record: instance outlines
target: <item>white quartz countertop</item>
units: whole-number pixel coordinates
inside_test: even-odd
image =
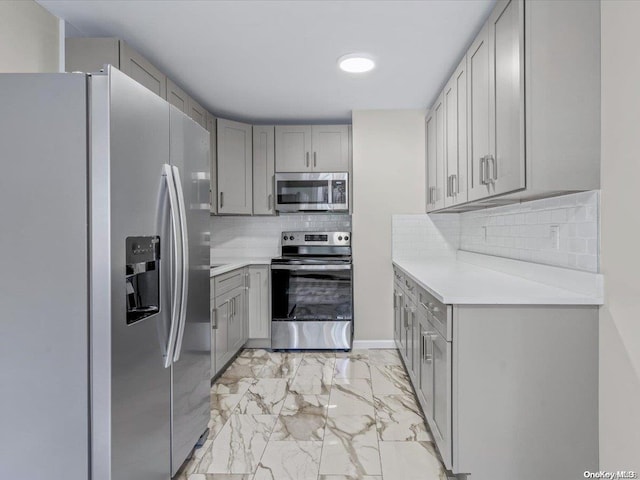
[[[214,277],[218,275],[226,273],[242,267],[253,265],[270,265],[272,258],[256,257],[254,258],[216,258],[212,259],[212,264],[210,272],[210,277]]]
[[[437,259],[429,260],[408,260],[396,259],[392,262],[412,279],[442,302],[448,304],[485,304],[498,305],[502,304],[517,305],[603,305],[601,275],[521,262],[511,261],[511,272],[507,273],[452,257],[448,260]],[[500,258],[492,265],[491,260],[481,259],[487,264],[498,269],[502,268]],[[468,257],[474,260],[475,254]],[[519,273],[521,268],[522,275],[512,274]],[[526,276],[538,278],[531,279]]]

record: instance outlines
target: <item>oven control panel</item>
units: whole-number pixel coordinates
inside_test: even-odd
[[[351,246],[351,232],[319,232],[297,231],[295,232],[283,232],[281,238],[283,246],[303,246],[307,245],[312,246]]]

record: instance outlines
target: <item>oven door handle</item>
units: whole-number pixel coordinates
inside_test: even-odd
[[[339,271],[352,270],[352,264],[340,265],[292,265],[276,264],[271,266],[271,270],[303,270],[310,271],[308,270],[319,271]]]

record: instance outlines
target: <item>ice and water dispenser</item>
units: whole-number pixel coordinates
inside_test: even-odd
[[[160,237],[155,236],[126,237],[126,286],[127,324],[129,325],[155,314],[160,311],[160,297],[159,293],[160,285]]]

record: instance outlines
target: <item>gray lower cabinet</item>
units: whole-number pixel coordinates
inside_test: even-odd
[[[271,335],[270,322],[271,314],[270,301],[271,297],[270,292],[270,265],[252,265],[248,267],[248,295],[247,304],[248,316],[247,320],[248,330],[248,337],[247,346],[255,348],[270,348],[271,344],[270,335]]]
[[[443,305],[418,284],[411,292],[412,281],[405,272],[394,266],[395,325],[400,298],[413,297],[418,312],[411,316],[407,302],[403,305],[405,325],[415,322],[418,341],[409,346],[409,327],[396,337],[396,343],[445,466],[455,474],[483,480],[536,480],[540,478],[580,478],[585,470],[598,471],[598,308],[594,306],[548,305]]]
[[[244,267],[214,277],[210,279],[211,291],[210,297],[212,308],[211,315],[212,377],[221,371],[246,342],[246,313],[247,283],[248,269]]]

